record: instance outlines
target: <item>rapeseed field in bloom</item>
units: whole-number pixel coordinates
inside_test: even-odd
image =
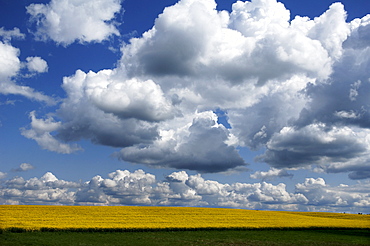
[[[337,228],[370,228],[370,216],[366,215],[329,213],[297,212],[273,211],[263,211],[236,209],[214,208],[174,207],[146,207],[124,206],[45,206],[23,205],[0,205],[0,229],[5,230],[8,228],[22,228],[26,230],[39,230],[42,228],[65,229],[73,229],[77,228],[82,229],[92,228],[99,229],[161,229],[182,228],[186,229],[205,228],[306,228],[314,227]]]

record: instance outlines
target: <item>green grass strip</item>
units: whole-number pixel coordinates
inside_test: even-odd
[[[111,232],[164,232],[187,231],[303,231],[326,230],[357,230],[360,228],[346,227],[263,227],[259,228],[251,227],[212,227],[190,228],[52,228],[46,227],[35,229],[29,229],[18,227],[9,227],[11,228],[0,229],[0,234],[6,232],[15,233],[38,232],[105,232],[103,233]],[[361,229],[361,230],[370,232],[370,228]]]
[[[76,232],[65,231],[43,232],[39,231],[14,233],[5,230],[0,236],[0,246],[32,246],[36,245],[51,246],[103,246],[116,246],[120,245],[131,246],[162,246],[203,245],[222,246],[229,245],[248,246],[252,245],[265,246],[269,245],[280,246],[280,245],[287,246],[297,245],[304,246],[308,245],[333,246],[349,246],[370,245],[369,229],[331,229],[307,228],[295,230],[291,228],[277,229],[273,227],[270,231],[268,228],[258,229],[254,228],[250,229],[230,230],[232,229],[222,230],[215,228],[209,231],[209,228],[201,228],[197,231],[183,230],[183,228],[179,231],[150,231],[146,230],[133,232],[116,232],[88,231],[84,227],[84,231]]]

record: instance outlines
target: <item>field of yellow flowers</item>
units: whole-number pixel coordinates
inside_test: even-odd
[[[62,206],[0,205],[0,229],[5,230],[12,228],[20,228],[31,231],[38,230],[42,228],[49,228],[66,230],[76,228],[85,229],[89,228],[100,229],[162,229],[181,228],[185,229],[200,228],[309,228],[313,227],[334,228],[370,228],[370,215],[364,215],[345,214],[331,213],[292,212],[274,211],[262,211],[235,209],[211,208],[171,207],[146,207],[124,206]]]

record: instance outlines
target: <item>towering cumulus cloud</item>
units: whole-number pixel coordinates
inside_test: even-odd
[[[267,172],[257,172],[251,176],[258,178],[291,176],[286,169],[309,168],[330,173],[346,172],[351,179],[370,178],[370,124],[368,92],[370,88],[370,15],[346,23],[346,11],[341,3],[333,3],[325,13],[313,19],[299,16],[293,18],[283,4],[273,0],[238,1],[233,4],[231,12],[217,10],[215,0],[181,0],[174,5],[166,8],[156,19],[153,27],[139,37],[133,38],[121,48],[122,56],[116,68],[96,72],[78,71],[73,75],[64,78],[63,85],[66,95],[56,113],[59,121],[37,119],[34,113],[30,116],[34,124],[23,134],[38,141],[45,148],[60,152],[72,152],[79,149],[65,144],[87,138],[94,143],[123,148],[115,155],[125,161],[153,166],[194,170],[202,172],[218,172],[245,169],[246,164],[237,151],[241,148],[265,151],[256,158],[274,168]],[[107,11],[99,12],[101,1],[90,1],[87,9],[93,14],[87,23],[96,23],[100,32],[90,33],[91,28],[80,25],[66,33],[68,24],[78,18],[85,18],[86,11],[79,11],[83,6],[72,0],[59,2],[53,1],[48,5],[29,5],[28,10],[33,19],[38,20],[36,35],[50,38],[65,46],[73,42],[100,41],[118,32],[110,21],[119,9],[119,1],[105,1]],[[36,122],[43,122],[56,127],[44,128],[36,134],[31,134]],[[286,194],[279,199],[305,202],[302,196]],[[253,193],[247,198],[256,200],[270,199],[265,193]],[[226,112],[228,124],[221,124],[216,111]],[[48,139],[54,144],[46,148],[42,139]],[[314,185],[306,183],[296,188],[301,190]],[[267,183],[258,189],[270,189]]]

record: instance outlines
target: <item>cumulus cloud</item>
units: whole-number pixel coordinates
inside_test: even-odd
[[[313,19],[297,16],[291,20],[290,13],[283,4],[273,0],[238,1],[233,4],[231,12],[216,10],[216,2],[212,0],[182,0],[174,5],[166,8],[155,21],[154,26],[140,37],[133,38],[121,48],[122,56],[116,68],[94,72],[84,72],[79,70],[73,75],[64,78],[63,85],[66,95],[55,114],[59,121],[50,118],[49,123],[58,124],[51,131],[23,132],[46,148],[46,141],[54,142],[49,146],[58,146],[56,141],[71,142],[86,138],[94,143],[123,148],[116,155],[125,161],[153,166],[195,170],[201,172],[218,172],[241,168],[246,164],[237,151],[239,147],[266,151],[256,159],[265,162],[274,168],[267,172],[256,172],[253,177],[262,179],[287,175],[283,170],[289,168],[307,168],[313,166],[327,173],[347,172],[352,179],[368,178],[370,112],[368,92],[370,88],[369,78],[370,48],[369,44],[370,22],[369,15],[347,23],[345,7],[340,3],[334,3],[321,15]],[[51,34],[48,28],[50,10],[61,17],[60,25],[64,25],[64,15],[71,14],[73,1],[64,1],[57,3],[53,1],[48,5],[29,5],[28,13],[39,13],[39,34],[46,35],[60,44],[67,45],[75,41],[88,42],[76,32],[66,40],[67,33]],[[217,109],[227,113],[228,129],[218,122]],[[109,21],[118,10],[112,7]],[[15,66],[19,63],[17,55],[13,56]],[[59,13],[62,2],[67,8]],[[108,2],[109,7],[120,2]],[[92,1],[91,6],[96,7],[97,2]],[[55,147],[53,151],[60,151],[59,147]]]
[[[229,137],[229,131],[222,125],[217,123],[217,116],[212,112],[203,112],[196,115],[192,122],[184,122],[184,126],[178,128],[177,131],[171,130],[160,132],[160,138],[152,144],[148,146],[135,146],[122,149],[119,154],[120,158],[126,161],[137,163],[144,163],[150,165],[183,169],[195,170],[203,172],[218,172],[246,165],[244,161],[239,155],[235,147],[231,146],[226,143]]]
[[[10,43],[0,41],[0,52],[1,56],[0,63],[0,78],[3,80],[14,76],[17,74],[21,67],[21,63],[18,57],[20,53],[19,49],[16,48],[9,44]]]
[[[57,179],[51,172],[47,172],[40,178],[32,178],[28,180],[25,180],[21,177],[15,177],[11,179],[7,180],[3,183],[0,191],[1,197],[0,199],[2,204],[72,204],[74,201],[74,196],[75,192],[72,190],[80,186],[78,183],[67,181]]]
[[[258,157],[258,160],[265,162],[276,168],[290,167],[290,168],[306,166],[315,164],[320,166],[324,171],[333,173],[338,172],[365,172],[362,176],[364,179],[370,168],[365,164],[369,159],[369,130],[357,130],[347,127],[335,127],[329,128],[323,124],[312,124],[300,129],[286,127],[281,130],[279,134],[274,135],[267,144],[267,150],[263,155]]]
[[[48,66],[46,61],[39,57],[27,57],[26,59],[27,63],[27,67],[30,72],[43,73],[48,71]]]
[[[45,173],[42,177],[25,180],[21,177],[16,177],[3,181],[0,185],[0,204],[54,204],[77,205],[132,205],[177,206],[229,207],[255,209],[299,210],[310,211],[367,212],[370,201],[368,195],[368,183],[358,184],[349,186],[343,184],[333,187],[329,186],[323,178],[306,178],[304,182],[296,184],[294,192],[288,192],[286,185],[282,183],[275,185],[266,182],[256,183],[241,183],[223,184],[213,180],[204,179],[200,174],[190,175],[183,171],[171,173],[163,180],[159,180],[153,175],[142,170],[131,172],[124,170],[117,170],[104,177],[98,175],[83,183],[60,180],[50,172]]]
[[[151,201],[149,197],[152,192],[153,186],[155,182],[155,176],[151,174],[145,173],[141,170],[138,170],[132,173],[126,170],[125,171],[117,170],[116,172],[110,173],[108,179],[104,179],[100,176],[96,176],[89,181],[85,186],[76,193],[76,201],[86,203],[94,203],[117,204],[128,204],[132,205],[135,204],[150,205]]]
[[[126,147],[141,143],[149,143],[158,137],[157,122],[171,116],[171,104],[162,94],[160,88],[150,81],[128,80],[123,74],[116,75],[114,70],[104,70],[97,73],[90,72],[87,74],[79,70],[72,76],[63,78],[63,87],[67,93],[68,97],[64,100],[58,112],[59,116],[64,119],[64,123],[60,129],[53,129],[59,131],[58,137],[65,141],[74,141],[83,138],[90,139],[93,143],[106,145],[116,147]]]
[[[0,30],[0,35],[3,39],[6,42],[10,42],[12,38],[19,39],[23,39],[25,38],[25,34],[21,33],[19,29],[20,28],[15,28],[12,30],[5,30],[4,27],[1,27]]]
[[[16,83],[17,76],[21,75],[22,62],[19,60],[20,50],[17,48],[12,46],[10,42],[12,38],[23,38],[24,34],[20,33],[19,29],[15,28],[11,31],[8,31],[2,28],[0,30],[0,93],[6,95],[11,94],[24,96],[30,99],[44,102],[51,105],[56,103],[53,99],[47,96],[40,92],[36,91],[32,88],[28,86],[20,85]],[[31,72],[47,72],[47,65],[45,61],[39,57],[28,57],[27,60],[29,67],[28,67]]]
[[[67,154],[74,152],[81,149],[76,145],[72,146],[61,142],[57,139],[50,133],[62,127],[60,122],[55,122],[52,118],[42,119],[37,119],[36,116],[35,111],[30,112],[31,124],[31,129],[21,128],[21,134],[27,138],[35,140],[42,148],[48,150],[60,153]]]
[[[18,172],[23,172],[34,169],[36,168],[32,165],[28,163],[21,163],[19,167],[13,170],[13,171]]]
[[[302,73],[314,76],[327,77],[331,71],[331,60],[323,46],[316,40],[311,39],[289,24],[290,15],[283,5],[274,1],[268,1],[236,2],[231,13],[216,10],[216,3],[212,0],[182,0],[173,6],[166,8],[163,13],[156,19],[155,26],[140,38],[132,39],[131,44],[123,48],[124,55],[121,61],[131,73],[137,74],[141,73],[154,76],[168,75],[222,78],[231,83],[236,84],[244,82],[263,84],[269,80],[290,78],[294,73]]]
[[[275,134],[267,144],[268,151],[264,155],[260,157],[263,161],[277,167],[296,167],[300,165],[305,165],[309,164],[331,162],[326,158],[332,158],[332,161],[338,160],[338,161],[347,156],[348,160],[366,151],[367,149],[363,142],[360,140],[350,128],[335,128],[329,131],[325,129],[326,126],[322,124],[313,124],[297,130],[293,129],[295,128],[286,127],[281,130],[279,134]],[[324,160],[319,159],[324,158]]]
[[[296,191],[304,195],[308,200],[307,205],[313,207],[337,207],[339,210],[342,206],[343,210],[347,207],[355,206],[359,208],[368,206],[366,191],[368,184],[359,185],[355,185],[351,187],[347,185],[341,185],[337,187],[331,187],[327,185],[324,179],[320,178],[315,179],[313,178],[307,178],[304,183],[298,184],[296,186]]]
[[[314,19],[311,27],[308,32],[308,36],[315,40],[319,40],[322,45],[327,51],[330,57],[334,59],[339,59],[342,55],[342,44],[347,38],[350,34],[350,29],[349,25],[345,21],[347,16],[342,3],[338,2],[332,4],[326,12],[319,17]]]
[[[351,172],[349,177],[355,179],[368,178],[368,165],[364,164],[369,160],[369,145],[368,138],[370,122],[367,91],[369,87],[367,69],[370,60],[364,57],[368,54],[369,49],[357,49],[350,48],[343,51],[342,59],[335,64],[335,68],[330,80],[322,84],[309,84],[305,90],[306,94],[310,99],[302,109],[299,116],[292,120],[290,125],[285,126],[271,137],[267,143],[267,151],[261,159],[275,167],[286,167],[316,164],[322,165],[323,170],[330,172]]]
[[[145,81],[141,81],[137,79],[127,79],[113,70],[103,70],[98,73],[90,72],[86,74],[79,69],[75,75],[64,79],[63,86],[67,92],[71,92],[72,89],[80,91],[82,97],[85,97],[92,104],[99,109],[106,113],[111,113],[121,118],[134,118],[146,121],[160,121],[174,117],[174,109],[171,101],[165,98],[164,94],[159,85],[150,80]]]
[[[250,175],[251,178],[255,179],[259,179],[266,180],[273,179],[279,177],[291,177],[294,175],[288,173],[287,170],[281,169],[272,168],[266,172],[262,171],[258,171],[253,174]]]
[[[7,175],[7,173],[1,172],[0,173],[0,179],[5,179]]]
[[[47,4],[32,4],[26,7],[27,12],[30,16],[30,21],[35,24],[36,28],[35,35],[39,40],[46,40],[50,39],[59,44],[66,46],[76,41],[81,43],[90,42],[101,42],[113,35],[119,35],[119,32],[116,27],[117,24],[113,21],[116,14],[121,10],[121,0],[110,0],[106,1],[94,0],[88,2],[76,0],[65,0],[59,1],[53,0]]]

